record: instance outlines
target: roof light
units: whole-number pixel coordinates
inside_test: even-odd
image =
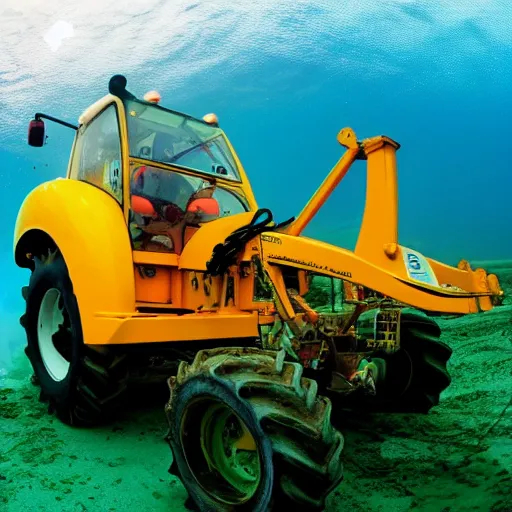
[[[217,115],[213,113],[210,113],[203,116],[203,120],[207,123],[216,126],[218,126],[218,119]]]
[[[148,92],[144,95],[143,99],[148,102],[157,104],[161,101],[161,96],[158,92],[153,90]]]

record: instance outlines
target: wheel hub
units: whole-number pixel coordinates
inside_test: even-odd
[[[69,318],[67,312],[64,307],[61,294],[59,290],[55,288],[51,288],[45,294],[41,302],[38,316],[37,335],[39,349],[43,363],[48,373],[53,380],[59,382],[65,379],[69,371],[70,365],[71,335],[69,327]]]
[[[182,424],[182,442],[189,467],[200,486],[211,496],[218,501],[232,505],[245,503],[253,497],[259,487],[261,476],[261,464],[259,451],[255,441],[248,428],[235,412],[225,404],[215,399],[203,399],[191,406],[184,417]]]

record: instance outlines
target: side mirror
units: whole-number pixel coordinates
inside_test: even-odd
[[[30,121],[28,131],[28,145],[35,147],[41,147],[44,145],[45,137],[45,126],[43,120],[34,119]]]
[[[132,195],[131,200],[131,207],[133,212],[142,216],[147,217],[151,217],[153,218],[157,216],[157,213],[154,208],[151,202],[147,199],[136,195]]]
[[[198,198],[191,201],[187,208],[187,212],[195,213],[198,218],[198,222],[205,222],[216,219],[220,216],[220,209],[217,200],[211,197],[205,197],[201,198]]]

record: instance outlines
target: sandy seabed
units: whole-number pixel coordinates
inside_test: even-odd
[[[402,415],[349,415],[343,420],[345,479],[329,499],[327,511],[403,512],[408,511],[444,512],[469,511],[496,512],[512,511],[512,303],[486,313],[439,321],[444,340],[454,351],[449,363],[453,384],[442,394],[441,403],[426,416]],[[14,369],[0,381],[0,511],[131,512],[184,511],[185,492],[180,482],[167,472],[171,459],[170,449],[165,442],[166,424],[162,405],[126,411],[116,424],[91,430],[73,429],[62,424],[47,413],[47,406],[38,401],[39,390],[29,383],[30,366],[21,354]],[[512,294],[512,262],[493,262],[491,269],[499,274],[506,292]]]

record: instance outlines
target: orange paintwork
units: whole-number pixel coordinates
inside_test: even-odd
[[[222,218],[212,222],[203,225],[191,238],[183,250],[179,260],[179,269],[193,269],[199,271],[206,271],[206,263],[210,259],[213,249],[218,243],[222,243],[234,230],[249,223],[254,215],[253,211]]]
[[[96,339],[97,326],[95,314],[99,311],[112,311],[135,312],[135,285],[131,246],[126,224],[121,207],[111,196],[95,187],[79,181],[63,179],[42,184],[33,190],[27,197],[22,205],[15,227],[14,246],[17,262],[22,263],[24,254],[30,251],[31,234],[36,230],[44,231],[54,240],[63,255],[72,279],[74,290],[79,306],[85,340],[91,343],[97,341],[104,343],[109,341],[101,335]]]
[[[256,313],[231,312],[227,314],[209,313],[195,313],[183,316],[155,314],[137,314],[131,315],[119,313],[99,313],[92,324],[93,329],[91,333],[96,340],[106,340],[103,344],[116,344],[150,342],[212,340],[212,347],[215,339],[238,337],[258,337],[258,317]]]
[[[85,344],[107,344],[180,341],[252,337],[258,337],[258,324],[272,323],[276,310],[286,322],[296,316],[279,265],[285,265],[299,269],[299,292],[302,296],[308,289],[307,272],[311,271],[365,286],[406,304],[425,310],[448,313],[471,313],[491,309],[496,296],[502,293],[497,278],[480,269],[473,270],[463,261],[458,269],[424,257],[398,243],[396,152],[400,145],[386,137],[377,137],[358,142],[355,133],[349,127],[340,131],[337,141],[348,149],[295,221],[281,232],[258,236],[248,243],[226,275],[214,277],[205,275],[207,262],[217,244],[221,244],[235,230],[250,223],[258,206],[242,166],[228,139],[224,139],[238,167],[241,183],[231,182],[220,175],[216,180],[219,187],[237,190],[247,201],[250,211],[207,222],[198,227],[185,227],[183,250],[172,253],[132,250],[127,224],[130,213],[130,168],[148,164],[147,160],[128,158],[127,129],[123,103],[109,94],[84,112],[80,120],[85,125],[109,104],[115,103],[119,113],[124,191],[122,208],[114,198],[94,186],[71,179],[57,180],[41,185],[28,195],[20,210],[15,230],[14,247],[17,264],[27,266],[25,254],[31,252],[36,239],[30,235],[37,230],[47,233],[58,246],[67,263],[80,309]],[[356,159],[367,159],[367,185],[366,204],[360,234],[354,252],[299,236],[339,183]],[[275,303],[256,300],[254,256],[258,256],[273,285]],[[200,172],[150,161],[151,165],[187,175],[202,176]],[[136,209],[148,214],[148,203],[135,199]],[[151,306],[170,313],[141,313]],[[72,178],[75,169],[72,155],[67,177]],[[80,131],[73,146],[80,148]],[[179,316],[173,313],[174,308],[186,313]],[[418,267],[425,271],[423,277],[418,277]]]
[[[410,305],[426,310],[449,313],[473,313],[479,310],[479,300],[485,299],[489,292],[480,289],[476,282],[466,288],[466,293],[451,291],[445,288],[435,287],[408,279],[403,261],[398,258],[394,260],[394,266],[385,272],[376,265],[355,255],[350,251],[304,237],[294,237],[287,234],[278,234],[279,244],[262,241],[263,256],[274,270],[276,265],[283,264],[353,282],[376,290],[383,294]],[[485,304],[481,305],[482,309],[489,309]]]
[[[145,276],[143,266],[137,266],[134,273],[135,279],[136,301],[142,303],[172,303],[172,290],[171,271],[170,267],[157,266],[152,268],[155,274],[150,277]]]
[[[322,184],[293,223],[285,230],[289,234],[297,236],[301,234],[305,227],[319,210],[329,196],[337,186],[346,174],[360,151],[355,134],[350,128],[344,128],[339,133],[337,139],[340,144],[346,146],[347,150],[328,175]]]
[[[171,253],[148,252],[135,250],[137,251],[133,251],[133,262],[139,264],[159,265],[177,267],[179,259],[178,255]]]
[[[355,254],[383,268],[391,269],[398,246],[398,202],[396,160],[395,155],[399,145],[387,137],[379,137],[364,143],[364,147],[367,158],[367,175],[366,198],[364,213],[359,235],[356,245]]]

